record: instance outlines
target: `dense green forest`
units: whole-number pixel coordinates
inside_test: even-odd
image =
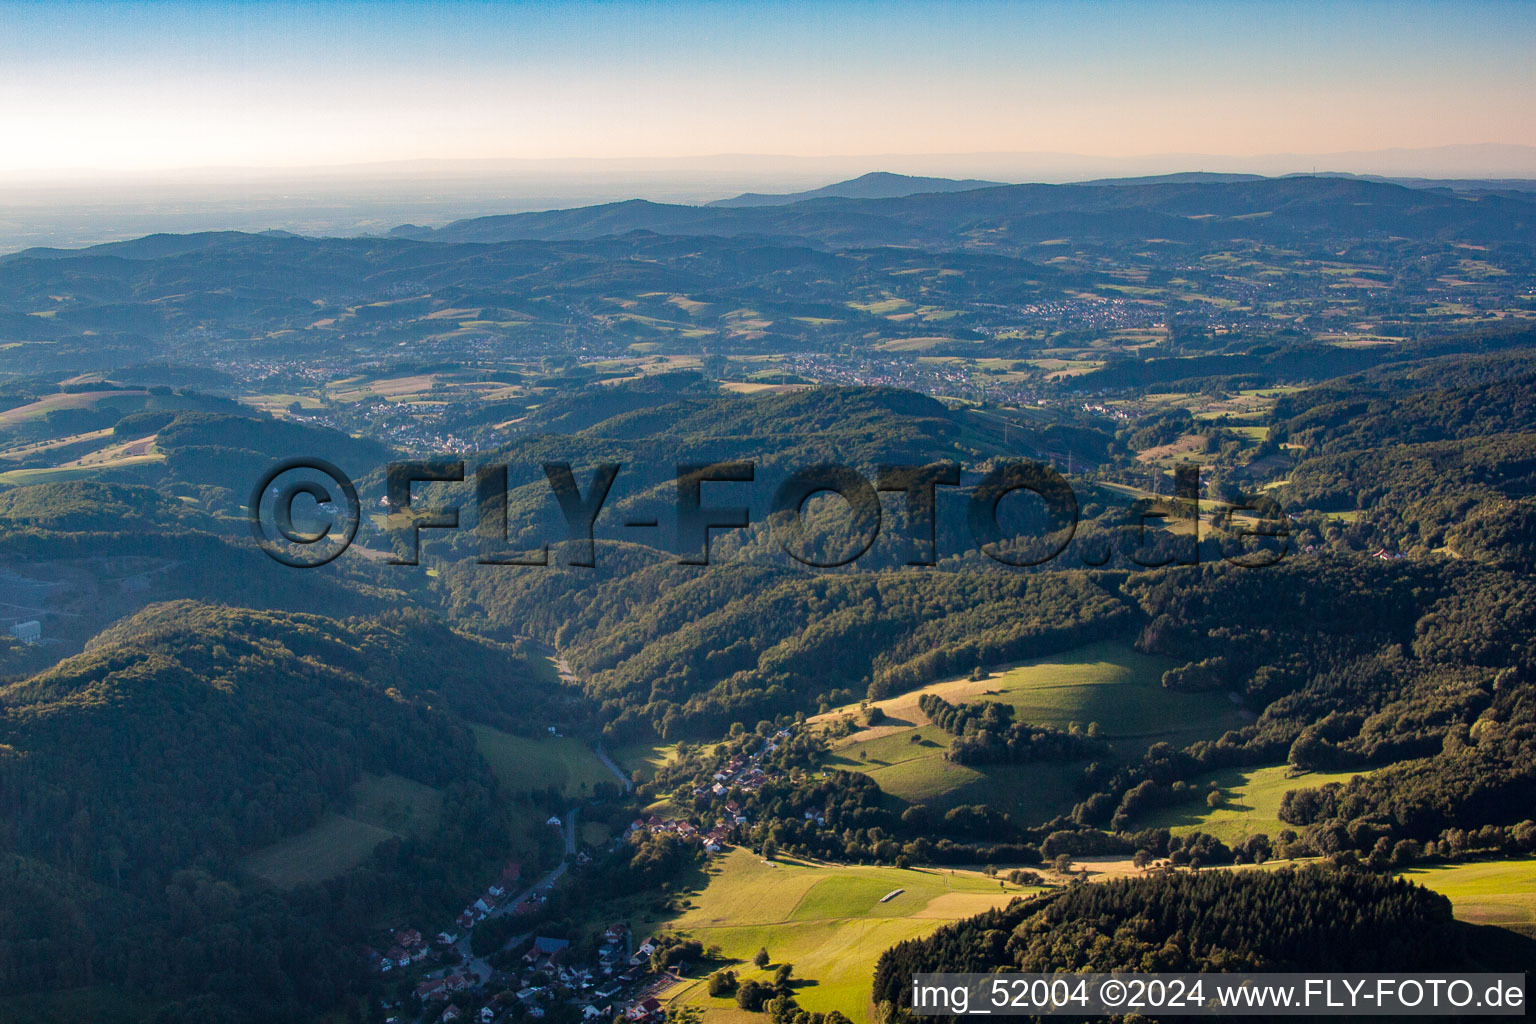
[[[906,690],[921,682],[972,667],[1064,650],[1106,635],[1128,621],[1129,610],[1084,573],[1016,576],[1000,572],[932,573],[898,570],[875,574],[812,574],[735,562],[699,570],[654,562],[631,572],[601,571],[592,578],[561,572],[531,578],[499,577],[463,565],[447,575],[451,586],[462,589],[461,610],[520,627],[571,652],[573,659],[588,675],[588,695],[599,704],[608,731],[622,735],[640,729],[665,737],[717,735],[732,723]],[[602,562],[617,562],[616,552],[603,551]]]
[[[524,655],[509,647],[456,634],[441,622],[415,610],[347,621],[184,603],[155,605],[99,635],[86,652],[0,691],[0,784],[6,824],[0,835],[9,880],[0,961],[0,986],[9,993],[107,982],[173,999],[206,993],[227,1013],[296,1020],[361,982],[352,950],[373,914],[439,908],[476,885],[504,852],[509,824],[505,799],[464,722],[473,720],[537,730],[552,695],[537,682]],[[384,844],[363,867],[324,885],[277,892],[245,875],[240,858],[348,806],[350,788],[365,773],[400,775],[443,791],[442,822],[431,832]],[[254,988],[265,993],[259,1009],[242,997]]]
[[[1091,728],[1088,732],[1068,731],[1013,720],[1013,708],[993,700],[955,705],[934,694],[923,694],[919,699],[919,707],[930,720],[957,738],[946,753],[947,758],[962,764],[1005,763],[1024,763],[1046,760],[1076,761],[1104,753],[1106,746]]]
[[[1271,871],[1172,873],[1075,886],[1043,898],[1029,899],[938,930],[931,936],[898,944],[882,957],[875,974],[874,999],[901,1012],[910,1005],[911,975],[918,972],[1063,971],[1297,971],[1324,965],[1334,971],[1383,972],[1490,968],[1485,938],[1453,920],[1447,899],[1410,883],[1362,872],[1288,868]],[[1495,947],[1493,958],[1510,954]]]

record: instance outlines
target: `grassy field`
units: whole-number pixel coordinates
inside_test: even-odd
[[[89,444],[95,442],[105,443],[113,437],[113,431],[110,427],[102,429],[13,446],[0,451],[0,459],[17,460],[30,457],[47,451],[69,446]]]
[[[512,792],[526,792],[556,786],[568,797],[576,798],[590,794],[592,787],[599,782],[619,783],[617,778],[585,743],[574,738],[549,736],[534,738],[514,736],[486,726],[475,726],[474,730],[480,751],[503,784]]]
[[[1032,890],[998,882],[975,872],[840,866],[783,862],[771,866],[745,850],[737,849],[710,863],[708,885],[690,899],[688,909],[669,925],[701,940],[707,949],[716,945],[741,978],[768,979],[781,963],[791,963],[801,983],[796,992],[797,1002],[811,1011],[840,1010],[856,1022],[870,1019],[870,983],[876,958],[894,943],[926,934],[945,923],[970,916]],[[674,1002],[704,1007],[710,1024],[725,1024],[741,1013],[729,998],[710,998],[702,977],[672,988],[665,996]],[[772,964],[764,972],[749,962],[759,947],[767,948]],[[897,890],[903,892],[882,903],[882,898]]]
[[[638,770],[642,773],[642,777],[648,780],[654,777],[656,771],[673,759],[676,755],[676,744],[663,744],[658,741],[625,744],[609,749],[609,756],[625,770],[631,772]]]
[[[1536,938],[1536,858],[1526,857],[1509,860],[1412,869],[1402,873],[1404,877],[1441,893],[1451,900],[1457,918],[1476,924],[1500,925]]]
[[[1273,836],[1288,826],[1278,818],[1278,810],[1285,793],[1292,790],[1346,782],[1359,772],[1288,774],[1288,765],[1253,769],[1233,769],[1202,776],[1194,781],[1195,795],[1185,804],[1160,809],[1137,820],[1131,827],[1135,830],[1151,827],[1166,827],[1175,833],[1206,832],[1228,843],[1261,833]],[[1215,782],[1225,801],[1221,807],[1210,809],[1205,802],[1211,782]]]
[[[877,703],[887,716],[881,724],[836,741],[829,766],[868,773],[888,793],[902,801],[944,808],[966,803],[990,802],[1027,821],[1043,820],[1069,809],[1076,798],[1072,783],[1081,774],[1080,764],[990,765],[983,769],[959,765],[943,759],[952,738],[928,721],[917,705],[920,694],[935,693],[952,703],[991,700],[1012,705],[1018,720],[1064,728],[1097,722],[1116,757],[1137,756],[1153,743],[1164,741],[1180,746],[1243,725],[1243,717],[1224,694],[1179,694],[1162,689],[1160,679],[1172,662],[1135,651],[1122,644],[1103,642],[1067,654],[1024,662],[998,671],[986,680],[952,679]],[[812,719],[824,722],[858,710],[850,706]]]
[[[441,794],[428,786],[396,775],[367,776],[353,787],[353,805],[347,814],[329,813],[311,828],[248,855],[243,863],[248,871],[280,888],[315,883],[340,875],[363,862],[382,841],[435,827],[440,816]]]
[[[366,775],[353,789],[354,802],[348,816],[364,823],[398,833],[417,833],[435,828],[440,820],[442,796],[439,791],[423,784],[397,775]]]
[[[244,866],[253,874],[280,888],[316,883],[337,876],[362,863],[380,843],[395,836],[394,832],[338,814],[329,814],[310,829],[251,854],[245,859]]]
[[[141,407],[148,392],[142,390],[103,390],[60,393],[46,396],[34,402],[0,412],[0,426],[7,426],[43,418],[50,412],[60,410],[93,408],[99,402],[106,401],[125,409]]]
[[[164,461],[164,456],[156,453],[118,458],[114,461],[85,465],[73,464],[60,467],[42,467],[12,470],[0,474],[0,483],[20,486],[33,484],[54,483],[97,476],[104,472]]]

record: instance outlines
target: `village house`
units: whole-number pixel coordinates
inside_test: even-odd
[[[648,997],[626,1011],[625,1017],[631,1021],[642,1021],[660,1013],[662,1009],[661,1003],[653,997]]]

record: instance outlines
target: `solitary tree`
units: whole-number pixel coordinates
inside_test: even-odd
[[[770,962],[770,958],[766,947],[760,947],[753,958],[753,963],[760,969],[767,967]]]

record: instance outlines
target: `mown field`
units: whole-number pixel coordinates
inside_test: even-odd
[[[1154,827],[1166,827],[1177,834],[1199,831],[1209,833],[1228,843],[1261,833],[1272,837],[1288,826],[1278,818],[1278,811],[1285,794],[1292,790],[1348,782],[1358,772],[1289,774],[1289,766],[1227,770],[1198,778],[1192,784],[1193,795],[1188,802],[1148,813],[1132,823],[1132,830]],[[1212,810],[1205,802],[1212,782],[1223,795],[1223,805]]]
[[[246,856],[244,865],[249,872],[280,888],[315,883],[340,875],[363,862],[382,841],[435,828],[441,812],[441,792],[398,775],[366,776],[353,788],[353,803],[347,814],[329,813],[313,827]]]
[[[769,980],[780,963],[792,963],[798,1003],[812,1011],[840,1010],[855,1021],[871,1020],[870,982],[877,957],[890,946],[1033,891],[967,871],[841,866],[789,862],[765,863],[747,850],[737,849],[709,864],[709,884],[690,899],[687,910],[667,925],[699,939],[708,948],[716,946],[741,979]],[[741,1012],[730,998],[709,997],[703,976],[676,986],[663,995],[672,1003],[703,1007],[711,1024],[724,1024],[734,1018],[761,1020],[761,1016]],[[755,968],[750,960],[759,947],[767,948],[771,961],[767,971]],[[881,903],[882,898],[899,889],[903,892]]]
[[[137,409],[143,405],[148,392],[143,390],[105,390],[93,391],[63,392],[47,396],[27,404],[0,411],[0,428],[46,418],[49,413],[64,410],[92,409],[99,404],[112,404],[126,411]]]
[[[1451,900],[1457,918],[1476,924],[1498,925],[1536,938],[1536,856],[1508,860],[1411,869],[1401,873],[1405,877],[1441,893]]]
[[[618,783],[618,779],[585,743],[575,738],[548,736],[533,738],[516,736],[485,726],[475,726],[474,731],[480,752],[502,783],[515,794],[556,787],[567,797],[578,798],[589,795],[598,782]]]
[[[676,756],[676,744],[663,744],[658,741],[647,742],[641,741],[612,747],[608,749],[609,756],[627,772],[640,771],[643,779],[648,780],[654,777],[656,771]]]
[[[1081,764],[1055,764],[963,766],[944,759],[951,737],[929,721],[917,706],[920,695],[933,692],[953,703],[989,700],[1012,705],[1017,720],[1067,729],[1074,721],[1085,728],[1096,721],[1117,757],[1133,757],[1159,741],[1181,746],[1244,724],[1242,715],[1223,693],[1183,694],[1163,690],[1160,678],[1173,662],[1141,653],[1123,644],[1106,641],[1053,657],[1027,661],[1002,669],[983,680],[951,679],[877,703],[886,716],[882,722],[836,741],[828,766],[863,772],[873,777],[885,792],[902,801],[945,808],[968,803],[991,802],[1028,821],[1041,820],[1069,810],[1077,798],[1073,783],[1081,774]],[[826,722],[860,710],[850,705],[811,720]]]
[[[856,1021],[872,1020],[868,986],[878,955],[891,945],[1033,891],[967,871],[843,866],[786,861],[771,866],[747,850],[737,849],[709,864],[707,885],[689,898],[684,913],[660,924],[699,939],[707,949],[718,946],[720,959],[708,968],[730,967],[743,979],[769,980],[780,963],[792,963],[798,1003],[809,1010],[840,1010]],[[1511,860],[1414,869],[1402,875],[1449,897],[1458,919],[1536,934],[1536,857]],[[663,993],[668,1002],[704,1008],[707,1024],[746,1024],[762,1017],[739,1010],[731,999],[708,996],[705,971]],[[1099,863],[1089,858],[1091,882],[1136,873],[1128,861]],[[771,963],[765,971],[752,966],[751,957],[759,947],[767,948]],[[1291,862],[1275,861],[1263,866],[1269,870]],[[882,904],[881,898],[899,889],[904,891]],[[1261,778],[1255,790],[1262,793],[1267,779]]]

